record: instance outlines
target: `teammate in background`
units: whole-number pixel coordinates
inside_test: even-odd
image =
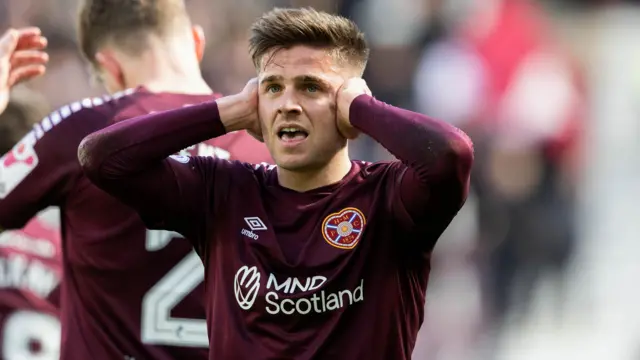
[[[241,93],[196,106],[149,115],[118,124],[86,137],[79,149],[79,159],[88,177],[97,185],[136,209],[149,227],[177,231],[188,237],[205,263],[210,351],[210,359],[409,359],[422,321],[430,255],[435,242],[465,202],[474,152],[466,134],[448,124],[376,101],[361,78],[369,52],[363,33],[348,19],[308,9],[277,9],[262,16],[253,26],[250,47],[259,81],[251,81]],[[184,146],[246,128],[264,139],[278,167],[261,166],[204,157],[166,158]],[[347,141],[363,131],[401,160],[372,164],[348,159]]]
[[[86,99],[61,108],[42,120],[31,133],[17,144],[12,153],[21,155],[15,161],[6,162],[12,155],[5,156],[1,175],[15,174],[0,192],[0,226],[6,229],[20,228],[40,210],[52,205],[60,206],[63,240],[64,285],[61,290],[62,360],[165,359],[206,359],[208,344],[204,304],[203,265],[188,241],[171,232],[147,231],[136,212],[94,186],[83,175],[77,159],[77,149],[81,140],[90,133],[131,117],[212,100],[216,97],[201,76],[199,66],[204,49],[204,39],[200,29],[191,25],[183,0],[84,0],[79,15],[79,40],[82,52],[112,95],[101,98]],[[186,148],[181,153],[253,161],[270,160],[267,148],[242,131]],[[154,180],[147,185],[155,187]]]
[[[24,359],[59,360],[60,334],[60,324],[58,318],[59,301],[58,297],[61,274],[59,229],[36,217],[30,221],[24,229],[0,233],[0,318],[0,359]],[[46,44],[46,39],[42,38],[36,28],[7,31],[0,39],[0,154],[9,151],[16,141],[29,131],[34,123],[40,120],[47,112],[47,104],[34,94],[26,90],[14,92],[9,99],[9,90],[17,83],[42,74],[47,58],[42,50]],[[1,164],[15,161],[20,157],[10,155],[0,159]],[[6,175],[3,171],[4,166],[0,166],[0,188],[5,185]]]

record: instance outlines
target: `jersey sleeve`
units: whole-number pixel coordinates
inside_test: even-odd
[[[0,229],[14,229],[21,228],[36,214],[49,206],[60,206],[69,190],[72,188],[80,170],[76,155],[77,146],[83,137],[88,131],[89,122],[83,122],[81,118],[93,113],[92,111],[72,113],[70,109],[66,118],[61,115],[65,107],[44,119],[39,123],[7,153],[0,158]]]
[[[400,160],[391,163],[387,179],[387,210],[403,231],[412,239],[410,250],[418,249],[429,251],[463,205],[467,197],[471,167],[473,160],[473,145],[467,136],[460,130],[444,122],[413,112],[386,104],[365,94],[355,99],[350,108],[350,120],[353,125],[377,141]]]
[[[411,238],[420,240],[411,243],[410,249],[420,248],[418,250],[431,251],[438,239],[446,229],[462,207],[466,199],[469,183],[458,179],[439,179],[434,177],[431,181],[425,182],[416,171],[409,167],[404,166],[399,160],[391,164],[393,181],[388,182],[390,195],[388,209],[402,229],[412,234]]]
[[[152,114],[123,121],[92,134],[83,140],[78,150],[78,157],[84,173],[97,186],[134,209],[149,228],[177,231],[190,240],[201,257],[205,253],[216,203],[213,188],[220,186],[218,174],[226,168],[234,166],[232,162],[212,157],[189,157],[181,155],[173,155],[190,146],[224,134],[226,130],[220,121],[216,102],[211,102],[185,108]]]

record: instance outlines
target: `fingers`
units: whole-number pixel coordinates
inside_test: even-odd
[[[353,77],[355,78],[350,78],[343,82],[338,91],[339,94],[342,91],[360,91],[369,95],[372,95],[371,91],[368,86],[365,80],[359,77]]]
[[[244,91],[248,92],[252,92],[258,89],[258,78],[256,77],[251,79],[250,79],[245,86]]]
[[[0,59],[6,59],[11,56],[17,45],[19,38],[19,32],[13,29],[8,29],[0,38]]]
[[[10,63],[13,68],[34,64],[39,64],[43,65],[47,63],[49,59],[49,57],[47,53],[37,50],[17,50],[10,59]]]
[[[41,64],[29,64],[21,67],[12,69],[10,75],[9,73],[8,86],[10,87],[21,82],[31,79],[35,77],[43,75],[46,71],[45,65]]]
[[[47,46],[48,42],[47,38],[41,35],[34,35],[28,34],[30,35],[21,35],[18,40],[18,43],[16,47],[17,50],[31,49],[38,50],[44,50]]]
[[[42,50],[46,47],[48,42],[46,38],[42,36],[39,28],[25,28],[17,30],[11,29],[7,30],[0,38],[0,56],[6,57],[7,56],[11,56],[15,51],[24,50]]]
[[[0,51],[7,53],[19,49],[44,49],[47,45],[47,39],[43,36],[40,29],[36,27],[26,27],[28,28],[14,29],[10,29],[5,32],[0,39]]]
[[[18,83],[43,74],[46,70],[45,64],[49,61],[48,55],[42,51],[47,45],[47,39],[43,37],[39,28],[35,27],[29,27],[18,29],[9,29],[0,38],[0,61],[8,66],[8,72],[4,76],[8,76],[3,82],[6,80],[8,86],[12,86]]]
[[[10,71],[7,85],[12,86],[16,84],[44,74],[46,70],[46,63],[48,62],[49,58],[47,54],[38,50],[17,50],[10,59]]]
[[[248,81],[243,90],[244,95],[245,94],[246,98],[252,106],[257,110],[259,98],[258,93],[258,79],[256,78],[252,78],[252,79]]]
[[[23,28],[16,30],[18,38],[14,51],[29,50],[42,50],[46,48],[48,42],[46,38],[41,34],[41,30],[36,27],[29,27],[27,28]]]
[[[17,32],[18,36],[21,38],[27,36],[40,36],[41,34],[41,29],[37,27],[23,27],[25,28],[13,29],[8,30]]]

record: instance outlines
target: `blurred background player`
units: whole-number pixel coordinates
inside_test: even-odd
[[[450,237],[457,238],[459,246],[440,247],[439,259],[434,266],[436,275],[439,267],[449,272],[448,279],[433,281],[469,294],[475,292],[476,296],[466,296],[466,306],[452,307],[451,301],[431,302],[432,319],[440,318],[440,323],[446,323],[453,312],[467,312],[465,330],[461,331],[459,323],[443,332],[443,327],[433,324],[427,348],[443,348],[438,355],[430,355],[436,360],[456,356],[462,358],[470,356],[470,347],[461,345],[481,342],[486,359],[501,346],[499,339],[518,333],[530,315],[542,307],[557,324],[561,323],[566,284],[564,276],[574,250],[576,236],[575,207],[576,152],[585,111],[585,98],[579,69],[568,53],[551,34],[551,26],[540,5],[534,2],[498,0],[471,5],[455,26],[451,25],[421,56],[415,83],[416,105],[421,111],[447,120],[469,132],[474,140],[477,158],[472,184],[476,208],[465,208],[478,227],[462,237],[460,229]],[[442,91],[442,83],[456,83],[456,91]],[[532,94],[545,93],[544,106],[539,105],[540,97]],[[475,276],[468,270],[479,269]]]
[[[35,125],[34,130],[16,145],[21,161],[5,166],[4,172],[17,172],[18,179],[7,184],[0,199],[0,227],[7,229],[20,228],[39,211],[51,205],[61,206],[65,287],[61,290],[62,359],[207,359],[208,342],[203,301],[203,265],[188,242],[174,233],[147,230],[135,212],[95,187],[82,175],[77,159],[77,147],[82,138],[115,122],[139,115],[209,101],[217,97],[201,77],[199,66],[204,50],[204,38],[200,28],[192,26],[182,0],[123,0],[119,1],[87,0],[82,3],[79,14],[79,42],[84,57],[89,61],[96,76],[112,95],[99,98],[90,98],[61,107]],[[186,153],[255,162],[270,160],[267,149],[244,132],[238,132],[182,150]]]
[[[4,274],[0,279],[0,352],[3,359],[33,359],[52,360],[59,359],[60,336],[59,309],[59,287],[62,274],[59,224],[55,219],[56,209],[47,209],[36,216],[22,229],[0,233],[0,270]],[[5,112],[0,115],[0,147],[5,154],[15,142],[10,140],[22,137],[46,113],[48,106],[37,95],[29,91],[22,92],[16,91],[12,95]],[[3,157],[1,161],[5,162],[11,157]]]
[[[59,297],[59,285],[61,277],[60,248],[60,239],[58,225],[47,221],[43,213],[29,222],[24,229],[0,233],[0,317],[0,359],[47,360],[59,359],[60,333],[60,324],[58,319]],[[9,89],[16,83],[42,73],[42,64],[46,59],[39,50],[45,44],[34,29],[23,29],[19,31],[7,32],[0,40],[0,97],[9,101],[0,103],[0,153],[7,153],[18,140],[31,130],[32,126],[48,112],[48,105],[41,96],[25,89],[14,89],[9,99]],[[0,159],[2,164],[12,160],[16,157],[6,156]],[[0,187],[4,182],[6,174],[0,172]],[[24,72],[30,68],[31,73]]]

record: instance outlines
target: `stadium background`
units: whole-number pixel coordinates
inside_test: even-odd
[[[640,48],[633,42],[640,33],[640,7],[633,1],[422,0],[321,0],[295,1],[273,0],[186,0],[192,19],[204,27],[208,42],[203,68],[204,75],[218,93],[236,92],[255,74],[246,52],[246,29],[253,19],[272,6],[312,6],[350,16],[366,31],[373,50],[366,78],[375,96],[389,103],[420,111],[453,123],[469,132],[476,144],[476,165],[473,175],[473,192],[465,207],[441,239],[433,255],[433,271],[428,294],[427,317],[414,355],[414,359],[453,360],[497,359],[514,360],[543,359],[592,359],[631,360],[640,358],[640,263],[637,259],[640,234],[640,165],[635,156],[640,153]],[[52,109],[75,99],[101,94],[103,90],[91,82],[87,67],[76,52],[74,31],[76,0],[0,0],[0,27],[38,25],[49,39],[51,60],[47,76],[26,86],[44,94]],[[359,139],[351,148],[354,157],[369,160],[389,159],[389,154],[368,139]]]

